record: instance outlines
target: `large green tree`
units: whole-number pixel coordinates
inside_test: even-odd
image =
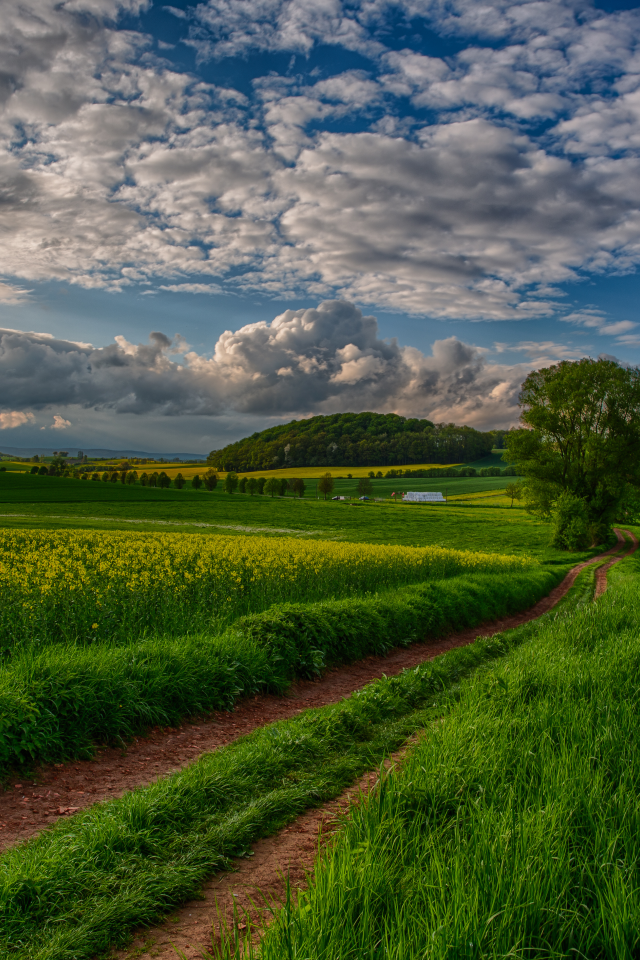
[[[555,544],[575,550],[601,542],[605,538],[630,491],[640,488],[640,368],[622,366],[610,359],[585,359],[575,362],[565,362],[532,372],[525,380],[520,396],[522,429],[507,434],[505,459],[517,462],[524,477],[526,504],[531,511],[555,518]]]

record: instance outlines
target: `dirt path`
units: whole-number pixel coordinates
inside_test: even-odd
[[[596,572],[596,579],[594,595],[595,600],[607,590],[607,576],[611,567],[636,551],[639,545],[638,540],[631,531],[627,530],[626,533],[631,538],[632,544],[631,548],[627,551],[619,556],[615,557],[607,563],[598,568]],[[616,534],[620,540],[621,531],[616,529]]]
[[[510,617],[465,630],[436,641],[417,643],[406,649],[395,649],[385,657],[372,656],[352,664],[329,670],[317,681],[297,681],[285,697],[264,695],[240,702],[232,712],[215,712],[206,718],[174,728],[154,728],[147,736],[135,739],[126,749],[108,748],[98,750],[93,760],[46,766],[35,769],[33,777],[13,781],[0,796],[0,851],[41,831],[61,817],[70,815],[97,802],[119,796],[136,787],[150,784],[160,777],[184,768],[204,753],[210,752],[260,727],[281,719],[290,718],[308,709],[336,702],[383,675],[392,676],[452,649],[472,642],[479,636],[485,636],[523,624],[546,613],[567,593],[581,569],[623,549],[624,539],[620,531],[616,530],[619,542],[604,553],[574,567],[554,590],[530,609]]]
[[[319,845],[326,846],[348,814],[352,804],[360,802],[377,784],[380,775],[377,770],[368,773],[334,800],[320,808],[308,810],[293,823],[272,837],[260,840],[252,845],[253,856],[236,860],[236,871],[216,874],[202,886],[202,899],[188,902],[161,925],[141,930],[127,949],[113,952],[113,960],[133,960],[137,958],[156,958],[160,960],[177,960],[178,955],[193,960],[216,955],[220,939],[220,916],[228,924],[232,924],[235,904],[241,934],[246,928],[247,913],[253,928],[259,928],[263,920],[268,920],[269,912],[265,901],[277,905],[284,900],[287,875],[293,891],[304,887],[313,868]],[[558,587],[529,611],[481,630],[467,631],[477,637],[524,623],[548,611],[567,593],[581,570],[609,555],[621,553],[598,569],[596,577],[597,596],[607,590],[606,574],[613,564],[634,552],[639,547],[635,535],[627,532],[632,541],[631,549],[623,552],[624,538],[621,531],[616,529],[619,543],[605,553],[573,568]],[[387,769],[396,764],[417,737],[413,737],[409,743],[389,758],[385,765]]]

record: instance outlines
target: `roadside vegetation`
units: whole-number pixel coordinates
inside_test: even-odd
[[[115,534],[103,538],[99,550],[91,534],[28,534],[32,561],[24,567],[18,562],[26,550],[15,549],[13,568],[5,562],[3,575],[5,664],[0,670],[0,770],[37,760],[57,760],[90,752],[93,744],[130,736],[152,725],[178,723],[183,717],[217,709],[228,709],[241,697],[264,691],[283,692],[293,679],[318,675],[329,665],[346,662],[524,609],[550,590],[565,570],[561,567],[546,569],[524,558],[427,548],[386,547],[273,540]],[[25,618],[22,636],[16,636],[20,614]],[[56,563],[63,563],[68,577],[62,580]],[[292,603],[297,590],[304,602]],[[12,535],[14,549],[22,536]]]
[[[365,770],[373,768],[417,730],[427,727],[434,735],[433,721],[444,716],[445,726],[452,722],[465,678],[537,636],[541,623],[533,624],[462,647],[393,678],[374,682],[347,700],[263,728],[203,758],[180,773],[69,818],[44,835],[3,855],[0,882],[0,946],[5,954],[20,960],[83,960],[127,939],[134,927],[162,918],[172,907],[197,894],[200,883],[214,871],[228,867],[230,858],[245,853],[253,840],[272,833],[304,811],[335,796]],[[450,588],[450,613],[485,604],[506,610],[499,577],[484,576],[467,586],[471,593],[456,597],[453,579],[438,585],[444,591]],[[539,570],[530,582],[526,576],[507,578],[513,600],[518,590],[531,601],[541,583],[537,578],[553,576]],[[390,600],[386,625],[403,616],[401,607]],[[407,587],[392,596],[418,599],[419,588]],[[342,622],[348,601],[344,601],[341,612],[336,606],[334,629]]]
[[[443,722],[429,728],[405,759],[362,804],[355,805],[333,848],[317,862],[312,888],[280,912],[257,949],[262,960],[343,960],[379,956],[396,960],[525,957],[633,958],[640,948],[640,830],[640,738],[638,720],[640,705],[640,567],[633,557],[610,572],[611,588],[600,600],[563,615],[547,617],[526,629],[527,641],[498,662],[469,676],[457,689]],[[246,956],[256,953],[249,943]]]

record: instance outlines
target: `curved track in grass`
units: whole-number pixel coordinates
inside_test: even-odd
[[[609,557],[613,558],[597,572],[596,597],[606,588],[606,570],[621,558],[625,540],[621,530],[615,529],[619,541],[607,551],[574,567],[554,590],[528,610],[515,615],[452,634],[440,640],[414,644],[410,647],[396,649],[385,657],[371,656],[355,663],[329,670],[318,681],[298,681],[292,685],[286,696],[262,695],[239,703],[233,712],[216,712],[205,720],[185,724],[176,729],[156,728],[146,737],[137,739],[124,750],[116,748],[99,749],[94,759],[40,767],[31,778],[11,781],[0,799],[0,850],[35,835],[60,818],[154,781],[191,763],[204,753],[211,752],[256,729],[278,720],[290,718],[306,710],[336,702],[384,675],[392,676],[457,647],[472,643],[478,636],[486,636],[522,625],[548,612],[566,595],[582,570]],[[633,546],[624,556],[637,549],[639,541],[628,531]]]
[[[375,786],[379,776],[377,769],[366,774],[339,797],[320,808],[307,810],[294,822],[272,837],[260,840],[252,845],[253,856],[236,861],[236,871],[215,875],[202,888],[202,898],[188,903],[173,913],[171,920],[154,928],[141,930],[128,949],[114,952],[113,957],[122,960],[153,957],[157,960],[203,960],[220,942],[220,917],[229,927],[233,922],[235,909],[241,937],[248,918],[254,930],[269,920],[270,904],[279,905],[286,897],[286,876],[293,891],[304,886],[313,868],[319,844],[324,845],[329,842],[353,803]],[[486,635],[531,621],[552,609],[568,592],[582,569],[611,557],[596,570],[594,600],[607,590],[607,572],[616,563],[635,552],[639,545],[636,537],[629,531],[624,531],[632,543],[626,551],[623,531],[616,529],[618,543],[609,550],[573,568],[555,590],[527,612],[483,628],[464,632],[476,635]],[[384,766],[389,767],[401,759],[410,744],[389,758]]]

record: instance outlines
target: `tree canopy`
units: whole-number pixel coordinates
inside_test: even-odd
[[[611,360],[586,358],[575,362],[565,362],[533,372],[525,379],[520,396],[522,429],[507,434],[505,459],[518,462],[520,471],[525,477],[525,494],[528,508],[535,512],[556,517],[556,543],[560,546],[578,548],[603,541],[628,491],[640,487],[640,369],[633,367],[624,367]]]
[[[239,472],[311,466],[388,466],[427,463],[461,463],[480,459],[490,453],[496,439],[496,432],[482,433],[470,427],[451,424],[435,425],[428,419],[408,419],[397,415],[367,412],[319,416],[272,427],[209,454],[207,462],[217,470],[232,470]]]

